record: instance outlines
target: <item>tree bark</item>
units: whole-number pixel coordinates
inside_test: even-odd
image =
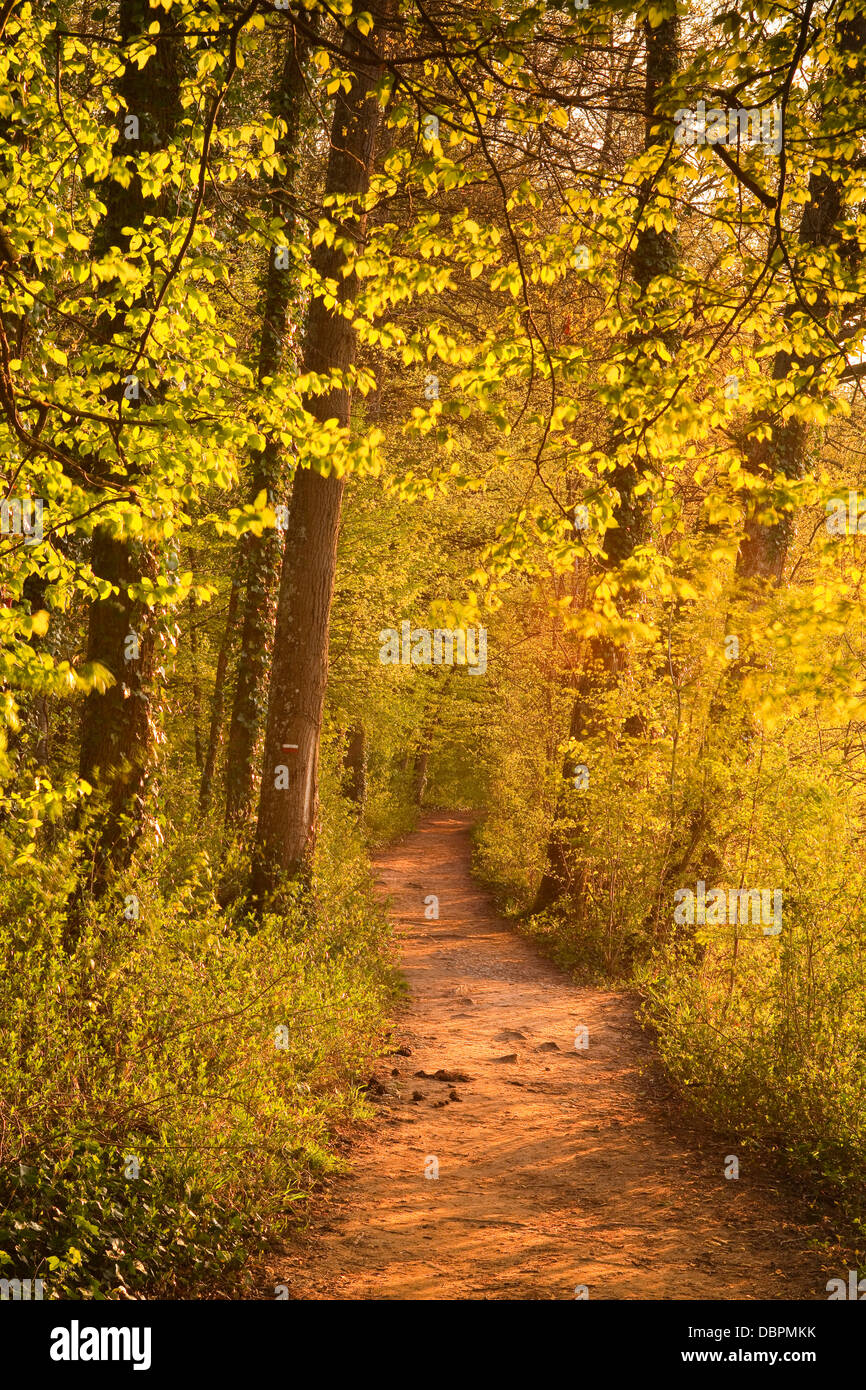
[[[217,661],[213,704],[212,708],[207,752],[199,790],[199,805],[201,813],[206,814],[209,809],[212,795],[213,781],[222,730],[225,685],[228,662],[236,624],[240,593],[240,580],[237,575],[232,581],[224,630]]]
[[[197,770],[201,773],[204,760],[201,739],[200,723],[201,719],[201,693],[198,669],[198,644],[196,632],[195,607],[191,592],[188,599],[188,609],[190,617],[190,656],[194,752]]]
[[[635,494],[640,475],[637,462],[619,463],[611,473],[611,482],[619,496],[614,511],[616,525],[605,531],[603,568],[614,569],[629,559],[647,532],[646,502]],[[645,80],[645,148],[661,142],[659,134],[652,135],[653,127],[671,124],[659,109],[659,91],[675,76],[679,62],[679,23],[676,17],[665,19],[655,29],[645,20],[646,61]],[[592,733],[598,694],[615,683],[621,658],[618,647],[604,636],[588,641],[570,718],[569,739],[579,740]],[[563,831],[557,825],[571,800],[567,787],[572,785],[577,761],[569,753],[563,761],[561,789],[558,793],[554,824],[545,853],[545,867],[531,910],[538,913],[551,905],[569,885],[569,844]],[[635,282],[643,293],[657,276],[674,274],[679,261],[679,249],[675,233],[644,226],[638,233],[630,261]],[[651,328],[634,338],[632,346],[639,351],[642,344],[653,338],[662,340],[673,354],[678,346],[678,335],[672,330],[655,331]],[[609,451],[618,451],[624,440],[622,426],[615,425]],[[651,180],[641,186],[641,212],[652,191]]]
[[[751,420],[746,439],[745,464],[751,473],[769,478],[779,474],[792,481],[804,477],[811,429],[796,417],[774,424],[766,413]],[[840,224],[845,210],[842,181],[823,168],[810,176],[809,194],[797,233],[800,249],[836,248],[850,264],[862,256],[856,235],[844,246]],[[794,529],[795,516],[787,511],[777,520],[766,524],[753,514],[747,517],[737,562],[737,576],[780,583]],[[839,21],[839,52],[860,57],[855,79],[862,84],[866,46],[866,14]],[[772,380],[784,380],[794,369],[813,368],[815,385],[821,382],[817,363],[809,357],[780,348],[773,361]],[[830,310],[829,296],[821,289],[809,311],[815,320],[826,320]],[[783,317],[787,329],[801,304],[793,299]],[[757,440],[754,433],[759,425],[770,423],[773,432],[768,439]]]
[[[282,875],[306,870],[314,846],[317,811],[319,743],[327,672],[329,626],[344,480],[305,468],[295,475],[281,575],[260,796],[251,884],[253,898],[260,906]],[[336,94],[325,194],[360,199],[368,189],[379,106],[372,91],[381,71],[372,45],[351,29],[345,37],[343,63],[353,74],[352,90]],[[305,339],[304,370],[313,372],[346,371],[355,360],[356,335],[351,323],[317,297],[311,303]],[[345,252],[339,247],[322,244],[314,251],[313,266],[320,276],[337,281],[340,303],[351,303],[356,287],[354,274],[344,278]],[[343,386],[305,402],[313,417],[323,422],[335,418],[342,427],[350,421],[351,393]],[[366,219],[359,209],[357,219],[343,227],[343,235],[363,240]]]
[[[425,747],[416,753],[413,762],[413,800],[415,805],[420,808],[423,804],[427,781],[427,771],[429,759],[429,749]]]
[[[91,564],[95,575],[114,586],[111,595],[90,605],[87,662],[97,662],[109,671],[114,681],[104,692],[90,691],[83,706],[79,773],[106,797],[98,815],[91,885],[97,895],[104,888],[110,868],[128,862],[143,825],[148,782],[154,759],[156,733],[152,707],[152,688],[156,649],[154,613],[130,595],[129,589],[145,575],[154,579],[157,561],[147,546],[99,527],[93,537]],[[161,31],[149,35],[157,50],[143,70],[129,60],[117,84],[123,107],[117,119],[121,152],[168,144],[180,113],[177,39],[172,34],[174,19],[149,8],[146,0],[119,0],[119,36],[122,47],[131,44],[157,25]],[[139,175],[134,174],[126,187],[112,178],[105,191],[106,213],[93,245],[96,256],[113,247],[128,250],[131,232],[149,215],[159,215],[159,203],[143,196]],[[101,321],[98,331],[106,344],[123,327],[123,315],[114,313]],[[123,120],[128,113],[139,118],[138,137],[126,139]],[[133,633],[138,642],[138,656],[127,661],[127,637]],[[122,367],[119,362],[117,391],[122,391]]]
[[[346,770],[345,791],[347,796],[358,808],[359,814],[362,814],[366,798],[366,761],[367,757],[366,732],[363,724],[358,724],[350,732],[344,764]]]
[[[256,749],[259,742],[266,695],[265,680],[273,637],[280,555],[280,536],[276,530],[265,530],[260,537],[248,533],[239,546],[238,562],[246,576],[240,649],[227,748],[225,825],[228,832],[248,820],[253,800]],[[308,48],[307,42],[294,28],[289,36],[278,89],[271,97],[271,111],[285,122],[286,130],[277,148],[286,166],[286,174],[274,174],[271,213],[282,221],[286,247],[293,245],[297,227],[296,205],[292,195],[296,188],[302,126],[302,104],[305,87],[303,70]],[[278,373],[283,360],[290,310],[297,305],[298,287],[295,266],[278,265],[274,247],[270,250],[265,272],[264,309],[257,370],[259,382]],[[269,436],[264,452],[253,455],[251,495],[252,501],[264,490],[274,504],[281,502],[286,480],[281,442]]]

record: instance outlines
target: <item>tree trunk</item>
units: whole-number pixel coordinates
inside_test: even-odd
[[[212,793],[213,781],[222,729],[225,684],[229,657],[235,629],[240,593],[240,578],[236,575],[232,582],[224,630],[217,661],[214,693],[207,752],[199,790],[199,808],[205,815],[209,809]]]
[[[238,565],[246,576],[240,649],[227,749],[225,823],[228,832],[247,820],[252,806],[255,775],[255,754],[260,735],[265,697],[265,680],[273,636],[281,538],[276,530],[265,530],[261,536],[246,535],[239,546]],[[274,174],[271,213],[283,223],[286,249],[293,245],[297,227],[296,205],[291,193],[296,189],[302,125],[301,114],[305,86],[303,70],[308,44],[295,29],[289,35],[278,89],[271,97],[271,111],[286,123],[286,131],[277,148],[286,165],[286,174]],[[290,309],[297,306],[298,284],[294,265],[285,265],[276,248],[270,248],[265,274],[264,307],[258,363],[258,379],[276,376],[282,364]],[[273,504],[281,504],[285,486],[285,469],[281,443],[270,436],[264,451],[253,456],[251,500],[265,490]]]
[[[266,737],[251,886],[254,900],[261,904],[283,873],[296,874],[307,866],[314,845],[317,810],[319,742],[327,674],[329,627],[344,480],[303,468],[295,477],[284,551],[270,684]],[[345,37],[343,63],[353,74],[352,90],[336,94],[325,194],[360,199],[368,188],[379,107],[372,90],[381,72],[370,43],[363,43],[352,29]],[[304,370],[319,373],[346,372],[355,360],[356,335],[351,323],[317,297],[311,303],[305,340]],[[342,277],[346,257],[341,247],[322,244],[314,251],[313,266],[320,276],[337,281],[341,303],[351,302],[355,292],[355,276]],[[349,423],[351,392],[344,387],[307,399],[307,409],[320,422],[335,418],[342,427]],[[359,210],[358,219],[343,227],[342,235],[362,240],[366,220]]]
[[[429,759],[429,749],[423,748],[416,753],[413,764],[413,802],[418,807],[422,807],[427,783],[427,771]]]
[[[556,900],[568,885],[569,879],[568,846],[563,833],[554,826],[548,841],[545,859],[545,868],[532,907],[534,913],[542,912]],[[591,664],[592,657],[589,653],[578,678],[576,695],[572,707],[568,739],[579,740],[589,731],[585,727],[585,712],[591,705],[590,687],[595,685]],[[577,763],[570,751],[563,761],[562,775],[563,785],[573,785]],[[567,795],[559,794],[555,814],[557,821],[565,810]]]
[[[616,526],[607,529],[604,540],[604,569],[614,569],[628,560],[647,533],[646,502],[634,492],[641,475],[636,462],[618,463],[610,475],[619,497],[614,511]],[[659,91],[676,76],[679,60],[679,25],[676,17],[665,19],[655,29],[645,20],[646,60],[645,85],[645,147],[649,149],[664,137],[652,128],[672,124],[659,110]],[[578,682],[570,721],[569,738],[577,740],[592,733],[598,694],[615,683],[621,658],[618,646],[604,636],[588,641],[583,666]],[[571,753],[564,759],[553,828],[546,848],[545,869],[531,910],[538,913],[553,904],[569,883],[568,841],[558,823],[571,801],[571,790],[576,764]],[[645,227],[639,230],[630,260],[635,282],[643,293],[657,276],[674,274],[680,258],[676,235],[668,231]],[[638,353],[649,339],[661,339],[672,354],[678,348],[678,336],[673,330],[649,331],[634,338],[632,346]],[[624,428],[615,424],[609,452],[614,453],[624,444]],[[652,179],[641,186],[640,212],[652,193]]]
[[[203,754],[201,742],[200,724],[201,716],[201,694],[198,667],[198,644],[196,631],[195,606],[191,592],[188,599],[188,609],[190,617],[190,654],[194,751],[197,769],[201,772],[203,768]],[[192,555],[189,561],[192,565]]]
[[[98,816],[91,886],[97,894],[104,888],[109,870],[128,862],[141,831],[155,747],[152,689],[156,643],[154,613],[129,595],[129,587],[156,575],[156,560],[145,545],[119,537],[104,527],[94,532],[91,561],[94,574],[114,586],[111,595],[90,605],[87,662],[98,662],[110,672],[114,682],[104,691],[90,691],[83,706],[79,773],[106,797]],[[120,45],[128,46],[147,34],[157,51],[142,70],[134,60],[128,61],[118,84],[122,107],[117,123],[122,150],[132,152],[168,144],[180,113],[177,38],[171,34],[175,20],[150,8],[146,0],[119,0]],[[93,245],[96,256],[115,246],[127,252],[131,234],[150,215],[160,215],[159,202],[143,197],[140,178],[134,173],[126,187],[113,178],[105,190],[106,213]],[[106,344],[123,328],[123,315],[113,314],[100,321],[98,334]],[[138,117],[138,135],[128,140],[123,128],[126,114]],[[118,359],[117,390],[122,391],[123,364]]]
[[[345,793],[362,815],[366,797],[366,732],[363,724],[358,724],[351,730],[344,762],[346,771],[345,784]]]
[[[745,450],[746,467],[753,473],[770,479],[777,473],[791,480],[804,477],[810,434],[809,426],[795,418],[775,423],[765,414],[751,420]],[[823,168],[810,176],[808,200],[803,211],[798,234],[799,248],[835,247],[850,264],[862,256],[856,235],[843,245],[844,182]],[[740,578],[781,581],[794,526],[794,515],[788,511],[777,520],[766,524],[753,514],[747,517],[737,562],[737,573]],[[852,82],[862,83],[866,62],[866,17],[862,14],[839,22],[839,52],[860,57],[857,71],[851,74]],[[821,379],[815,359],[780,348],[773,361],[772,377],[775,382],[788,378],[792,371],[813,368],[816,386]],[[831,306],[826,291],[820,288],[809,312],[815,321],[826,320]],[[793,299],[784,316],[786,329],[801,306],[799,300]],[[768,422],[773,430],[769,439],[755,440],[755,429]],[[836,175],[842,162],[838,157],[833,162]]]

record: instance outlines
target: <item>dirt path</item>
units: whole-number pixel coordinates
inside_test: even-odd
[[[470,878],[468,822],[445,813],[426,818],[419,830],[378,862],[379,880],[402,936],[410,1006],[391,1045],[409,1050],[381,1061],[380,1117],[352,1146],[352,1176],[338,1178],[317,1207],[309,1233],[273,1266],[273,1276],[299,1299],[574,1299],[579,1285],[594,1299],[826,1299],[824,1263],[807,1243],[827,1232],[819,1223],[805,1227],[760,1169],[759,1157],[742,1157],[739,1181],[724,1179],[725,1146],[690,1132],[665,1109],[663,1089],[642,1074],[652,1056],[624,995],[576,987],[498,918],[486,893]],[[439,920],[424,920],[424,898],[439,897]],[[588,1029],[588,1049],[575,1049],[575,1029]],[[424,1176],[433,1159],[438,1160],[438,1179]],[[460,1077],[435,1079],[439,1071]]]

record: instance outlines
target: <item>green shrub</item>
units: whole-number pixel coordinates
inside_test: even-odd
[[[3,1148],[0,1175],[0,1259],[5,1277],[43,1278],[47,1297],[176,1296],[192,1290],[239,1289],[251,1257],[286,1227],[318,1176],[338,1163],[331,1140],[335,1122],[367,1112],[358,1080],[376,1054],[394,981],[386,923],[372,895],[366,861],[350,817],[336,807],[320,842],[313,885],[305,895],[294,889],[256,931],[238,907],[222,912],[214,899],[207,854],[177,843],[85,919],[80,937],[70,950],[63,950],[64,915],[31,883],[7,880],[0,910],[0,947],[8,967],[0,982],[0,1063]],[[125,895],[134,891],[139,899],[139,919],[126,920]],[[71,848],[59,853],[54,879],[65,877]]]

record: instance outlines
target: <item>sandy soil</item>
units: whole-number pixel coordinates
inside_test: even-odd
[[[828,1233],[827,1216],[808,1215],[778,1180],[761,1171],[761,1157],[740,1155],[740,1180],[724,1178],[725,1158],[732,1148],[685,1125],[658,1075],[628,995],[576,987],[505,924],[470,874],[469,825],[463,817],[438,813],[378,861],[379,884],[399,929],[410,998],[390,1047],[405,1050],[382,1059],[372,1090],[377,1097],[377,1121],[353,1137],[350,1175],[336,1178],[314,1206],[310,1228],[268,1269],[267,1280],[288,1285],[290,1298],[343,1300],[574,1299],[583,1286],[591,1299],[826,1299],[827,1265],[811,1244]],[[426,921],[424,899],[438,895],[440,919]],[[576,1029],[588,1030],[588,1048],[575,1048]]]

